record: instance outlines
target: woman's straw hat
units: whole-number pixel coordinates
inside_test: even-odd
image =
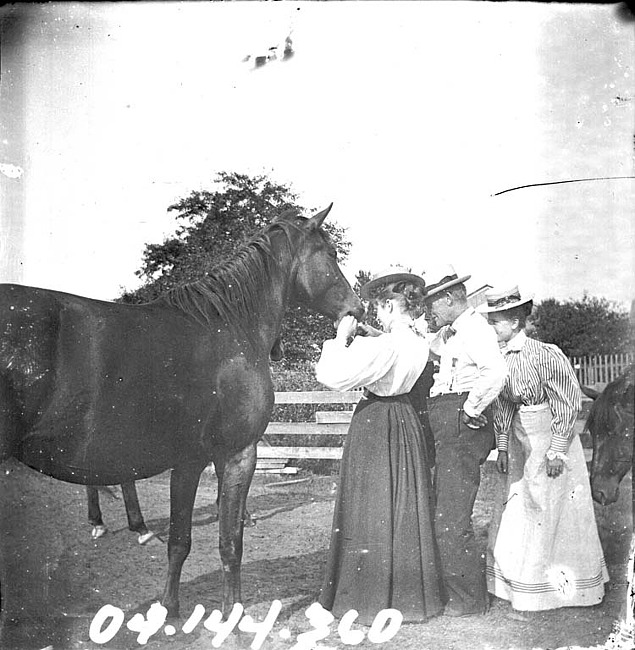
[[[504,311],[514,308],[527,303],[533,300],[533,294],[521,294],[517,285],[513,285],[502,289],[494,288],[490,290],[485,294],[486,304],[479,306],[478,311],[482,313],[490,313]]]
[[[398,282],[408,282],[419,285],[423,290],[425,287],[425,280],[420,276],[412,273],[402,266],[393,265],[373,275],[370,281],[361,287],[360,294],[362,299],[366,300],[370,300],[370,294],[372,290],[380,286]]]
[[[434,282],[428,281],[425,296],[426,300],[458,284],[462,283],[471,278],[471,275],[459,277],[451,265],[444,265],[436,269],[434,269],[429,273],[424,271],[424,275],[428,276],[429,280],[434,280]]]

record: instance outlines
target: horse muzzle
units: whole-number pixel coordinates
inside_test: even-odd
[[[336,330],[342,319],[346,316],[353,316],[356,320],[360,322],[365,320],[365,312],[364,308],[360,304],[360,307],[345,312],[340,314],[334,321],[334,326]]]
[[[592,494],[593,500],[603,506],[605,506],[614,503],[618,500],[619,492],[619,485],[614,486],[607,483],[599,486],[595,485],[592,485]]]

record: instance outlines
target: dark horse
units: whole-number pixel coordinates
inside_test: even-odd
[[[590,431],[593,441],[593,455],[591,469],[591,486],[594,500],[603,505],[614,503],[618,497],[619,484],[632,466],[633,458],[634,431],[635,375],[635,364],[631,364],[617,379],[607,385],[603,392],[599,393],[593,389],[582,387],[583,392],[594,400],[585,427]],[[633,506],[635,514],[635,490],[633,490]]]
[[[121,487],[128,523],[128,530],[137,533],[139,544],[143,545],[155,537],[155,533],[149,530],[143,517],[140,506],[135,481],[122,483]],[[96,540],[105,535],[108,529],[104,523],[100,505],[99,492],[105,490],[114,498],[118,498],[109,488],[92,486],[86,486],[88,510],[88,521],[92,526],[91,537]],[[269,356],[272,361],[280,361],[284,356],[284,347],[279,337],[274,343]],[[255,526],[255,521],[246,508],[243,522],[248,526]],[[218,507],[218,497],[216,506]]]
[[[335,248],[320,227],[332,206],[310,219],[289,215],[276,220],[228,262],[212,269],[204,279],[175,289],[150,304],[134,305],[103,302],[53,291],[15,285],[0,285],[0,461],[12,457],[43,473],[65,481],[88,485],[113,485],[149,477],[171,468],[168,573],[162,601],[170,616],[178,616],[180,572],[191,547],[192,512],[201,472],[209,462],[214,462],[219,482],[219,546],[223,570],[223,613],[227,616],[235,603],[241,600],[240,580],[245,502],[256,463],[256,446],[271,417],[274,397],[268,357],[279,334],[286,308],[297,301],[312,307],[336,321],[348,313],[362,318],[363,306],[338,267]]]

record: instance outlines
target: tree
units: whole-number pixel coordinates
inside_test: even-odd
[[[567,356],[586,356],[598,354],[609,354],[627,352],[632,350],[633,341],[628,312],[617,305],[603,298],[591,297],[585,294],[581,300],[558,301],[552,298],[544,300],[535,306],[531,319],[531,324],[534,331],[532,335],[542,341],[556,344]]]
[[[363,270],[359,270],[356,275],[356,281],[354,287],[355,292],[359,295],[362,287],[371,280],[372,276],[370,271]]]
[[[236,173],[222,172],[217,175],[215,190],[196,190],[167,208],[174,212],[179,225],[174,236],[159,244],[146,244],[141,267],[135,274],[144,282],[140,288],[122,294],[120,301],[127,303],[146,302],[157,298],[174,287],[203,278],[215,266],[232,256],[239,247],[277,217],[289,210],[303,216],[307,212],[298,202],[298,198],[289,187],[272,182],[265,176],[252,177]],[[283,325],[282,336],[287,362],[316,359],[323,340],[333,335],[332,323],[320,315],[309,312],[304,307],[290,309]],[[328,219],[323,226],[333,241],[341,259],[345,259],[350,247],[343,229]]]

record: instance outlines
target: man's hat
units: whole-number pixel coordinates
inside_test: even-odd
[[[419,285],[423,289],[425,289],[425,281],[421,276],[411,273],[403,266],[393,265],[373,275],[370,281],[362,286],[360,292],[361,298],[365,300],[370,300],[370,294],[372,290],[380,286],[398,282],[407,282]]]
[[[459,277],[451,265],[445,265],[428,273],[424,272],[432,282],[428,282],[424,297],[426,300],[458,284],[462,283],[471,278],[471,275]]]
[[[533,300],[533,294],[521,294],[517,285],[499,289],[493,288],[484,295],[488,303],[478,307],[478,311],[482,313],[489,313],[505,311],[517,307]]]

